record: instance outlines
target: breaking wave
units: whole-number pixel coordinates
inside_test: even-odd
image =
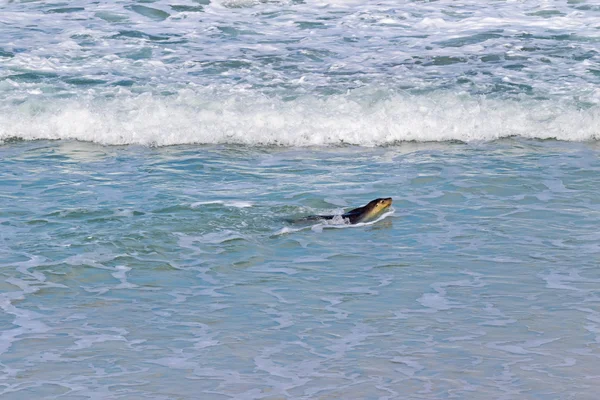
[[[578,141],[596,140],[600,135],[600,112],[597,106],[585,108],[549,100],[492,99],[481,96],[437,92],[424,95],[414,95],[376,91],[324,97],[308,96],[285,99],[246,92],[223,94],[183,90],[175,96],[161,96],[149,94],[99,99],[28,100],[20,104],[5,105],[0,111],[0,141],[5,142],[12,139],[27,140],[78,140],[110,145],[135,144],[157,146],[184,144],[237,144],[253,146],[322,146],[333,145],[384,146],[406,141],[428,142],[435,141],[489,141],[512,136],[527,138]]]

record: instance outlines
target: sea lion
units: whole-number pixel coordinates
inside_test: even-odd
[[[363,222],[369,222],[376,219],[392,205],[392,197],[388,198],[380,198],[370,201],[367,205],[354,209],[343,214],[341,216],[344,220],[348,220],[351,224],[355,224]],[[338,215],[313,215],[291,221],[292,222],[299,222],[323,220],[331,220],[337,217],[341,217]]]

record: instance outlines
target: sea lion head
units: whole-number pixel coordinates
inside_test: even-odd
[[[366,205],[364,209],[366,215],[370,219],[379,215],[389,208],[392,203],[392,197],[386,198],[380,198],[373,200]]]

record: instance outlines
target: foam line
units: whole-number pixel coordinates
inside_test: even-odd
[[[250,93],[241,93],[216,96],[200,92],[183,92],[174,97],[145,95],[129,96],[107,100],[32,100],[21,106],[5,105],[0,109],[0,141],[15,138],[27,140],[46,139],[72,139],[111,145],[136,144],[162,146],[181,144],[236,144],[252,146],[276,145],[283,146],[322,146],[346,144],[365,146],[384,146],[406,141],[428,142],[443,141],[489,141],[512,136],[536,139],[555,139],[569,141],[585,141],[598,139],[600,132],[600,108],[579,109],[573,104],[539,100],[522,101],[493,99],[448,93],[437,93],[419,96],[397,95],[377,100],[373,94],[354,94],[326,97],[308,96],[289,101]]]

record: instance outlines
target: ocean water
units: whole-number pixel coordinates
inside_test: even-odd
[[[600,387],[600,7],[595,1],[451,1],[285,0],[5,1],[0,1],[0,399],[597,399]],[[375,222],[350,226],[338,220],[304,225],[285,221],[310,214],[339,214],[379,197],[394,197],[393,209]]]

